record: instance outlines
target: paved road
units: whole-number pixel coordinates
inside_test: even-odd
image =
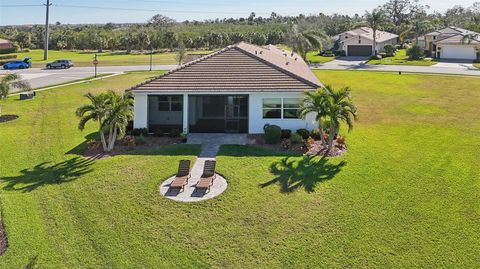
[[[378,71],[403,72],[422,73],[447,74],[480,76],[480,69],[475,68],[473,64],[457,62],[441,62],[432,66],[412,66],[390,65],[371,65],[365,64],[365,58],[348,57],[339,59],[320,65],[314,66],[313,69],[323,69],[346,70],[355,70]]]
[[[420,66],[371,65],[365,64],[365,58],[347,57],[342,59],[338,59],[334,61],[311,67],[315,69],[354,70],[403,72],[426,73],[466,75],[480,76],[480,70],[475,68],[472,64],[449,62],[442,62],[430,67]],[[8,71],[2,70],[0,74],[11,72],[15,72],[21,74],[24,79],[28,80],[33,88],[39,88],[89,77],[94,75],[94,67],[74,67],[70,69],[45,70],[47,69],[34,68],[23,70]],[[127,71],[136,71],[149,70],[149,66],[103,66],[98,68],[98,74],[111,73],[121,73]],[[173,70],[177,65],[155,65],[152,70]]]
[[[94,75],[94,67],[74,67],[69,69],[56,69],[50,70],[38,68],[34,68],[23,70],[4,70],[0,71],[0,74],[3,74],[13,72],[21,74],[22,77],[30,82],[32,88],[39,88],[80,79],[86,78]],[[136,71],[149,70],[149,66],[106,66],[104,67],[98,67],[97,74],[114,73],[119,73],[127,71]],[[155,65],[152,70],[170,70],[175,68],[175,65]]]

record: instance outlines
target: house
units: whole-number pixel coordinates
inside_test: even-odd
[[[9,41],[10,40],[0,39],[0,50],[11,49],[13,48],[13,42]]]
[[[338,50],[342,50],[346,52],[346,56],[370,56],[375,54],[375,50],[378,53],[384,51],[384,48],[387,44],[392,45],[396,45],[398,42],[398,35],[393,34],[388,32],[377,30],[376,35],[376,39],[377,45],[374,51],[374,46],[373,29],[366,27],[361,27],[359,28],[345,32],[334,37],[334,41],[338,42],[339,47]]]
[[[421,39],[425,41],[418,45],[423,45],[427,55],[440,59],[456,59],[471,60],[480,59],[480,33],[478,33],[456,27],[447,27],[427,34]],[[464,39],[470,35],[475,36],[476,34],[476,37],[472,39]]]
[[[297,114],[304,97],[304,92],[317,90],[322,84],[299,55],[282,50],[274,46],[260,47],[242,42],[183,65],[172,71],[131,88],[135,98],[134,117],[134,128],[147,128],[151,133],[157,130],[168,131],[174,129],[182,130],[186,133],[263,133],[265,124],[274,124],[286,129],[296,130],[301,128],[312,129],[316,128],[315,115],[308,115],[306,120],[299,119]]]

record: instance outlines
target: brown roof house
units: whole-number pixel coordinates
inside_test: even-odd
[[[347,56],[370,56],[374,54],[373,33],[373,29],[368,27],[361,27],[356,29],[342,33],[332,38],[339,44],[339,49],[345,51]],[[393,34],[388,32],[377,30],[376,35],[376,44],[377,42],[376,51],[379,52],[383,52],[386,45],[396,45],[398,42],[398,35]]]
[[[263,133],[264,124],[275,124],[285,129],[296,130],[302,128],[315,129],[315,115],[310,115],[305,119],[299,119],[297,113],[303,99],[305,91],[313,91],[321,87],[321,83],[299,55],[282,50],[274,46],[259,47],[242,42],[183,65],[172,71],[138,85],[130,89],[135,95],[135,107],[134,128],[148,128],[150,132],[178,129],[186,133]]]
[[[0,39],[0,50],[8,49],[12,49],[13,47],[13,42],[9,41],[10,40]]]

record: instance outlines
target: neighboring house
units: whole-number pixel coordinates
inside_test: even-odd
[[[0,39],[0,50],[8,49],[12,49],[13,47],[13,42],[9,41],[10,40]]]
[[[427,55],[440,59],[460,59],[469,60],[480,59],[480,33],[478,33],[456,27],[447,27],[427,34],[422,38],[424,41],[423,45]],[[465,40],[466,35],[476,35],[476,39]]]
[[[362,27],[354,30],[348,31],[338,35],[334,37],[334,41],[338,42],[339,50],[343,50],[346,52],[346,56],[371,56],[375,54],[374,45],[373,33],[373,29],[366,27]],[[384,51],[384,47],[388,44],[392,45],[396,45],[398,42],[398,35],[393,34],[388,32],[377,30],[376,35],[376,41],[377,43],[376,52],[379,53]]]
[[[312,129],[316,128],[315,115],[308,115],[306,120],[299,119],[297,113],[303,100],[305,91],[316,91],[322,84],[299,55],[282,50],[274,46],[260,47],[242,42],[196,60],[130,89],[135,95],[134,128],[148,128],[151,133],[159,129],[163,131],[178,129],[188,133],[249,133],[253,134],[264,133],[263,129],[266,124],[274,124],[286,129],[296,130],[301,128]]]

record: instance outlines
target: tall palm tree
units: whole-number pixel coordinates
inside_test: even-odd
[[[300,109],[299,116],[304,120],[308,114],[312,113],[316,113],[316,120],[318,123],[321,135],[321,141],[323,146],[328,146],[323,135],[325,128],[324,124],[325,120],[328,115],[328,111],[327,107],[328,101],[328,96],[323,89],[319,89],[314,92],[306,92],[305,95],[304,101]]]
[[[6,75],[0,80],[0,101],[7,99],[9,94],[11,90],[15,88],[20,90],[21,91],[26,91],[31,90],[30,84],[27,81],[21,80],[21,76],[15,73],[11,73]],[[0,105],[0,118],[2,115],[2,108]]]
[[[371,29],[372,27],[373,33],[373,41],[374,45],[372,54],[377,55],[377,31],[381,29],[386,22],[386,18],[384,13],[380,10],[376,9],[371,12],[367,11],[365,16],[368,24]]]
[[[80,106],[76,112],[77,116],[80,117],[79,127],[80,131],[84,129],[87,122],[92,121],[98,122],[99,126],[99,132],[103,149],[105,152],[109,152],[113,150],[118,137],[124,137],[127,124],[133,117],[133,100],[131,92],[121,95],[113,91],[109,91],[107,92],[96,95],[89,93],[85,96],[90,100],[91,104]],[[105,132],[108,132],[108,140],[105,136]]]
[[[348,127],[348,131],[351,131],[353,127],[353,122],[358,119],[357,109],[352,100],[351,95],[351,91],[350,87],[346,87],[339,90],[335,90],[332,86],[327,85],[323,89],[326,95],[328,96],[326,106],[327,114],[330,121],[330,130],[328,142],[328,149],[331,150],[333,146],[333,139],[338,133],[340,127],[340,123],[342,122],[346,123]]]
[[[301,31],[297,24],[293,24],[288,32],[286,42],[292,49],[296,53],[298,53],[305,61],[308,51],[315,50],[321,50],[323,46],[323,40],[321,39],[326,39],[326,35],[322,33],[311,31]]]

